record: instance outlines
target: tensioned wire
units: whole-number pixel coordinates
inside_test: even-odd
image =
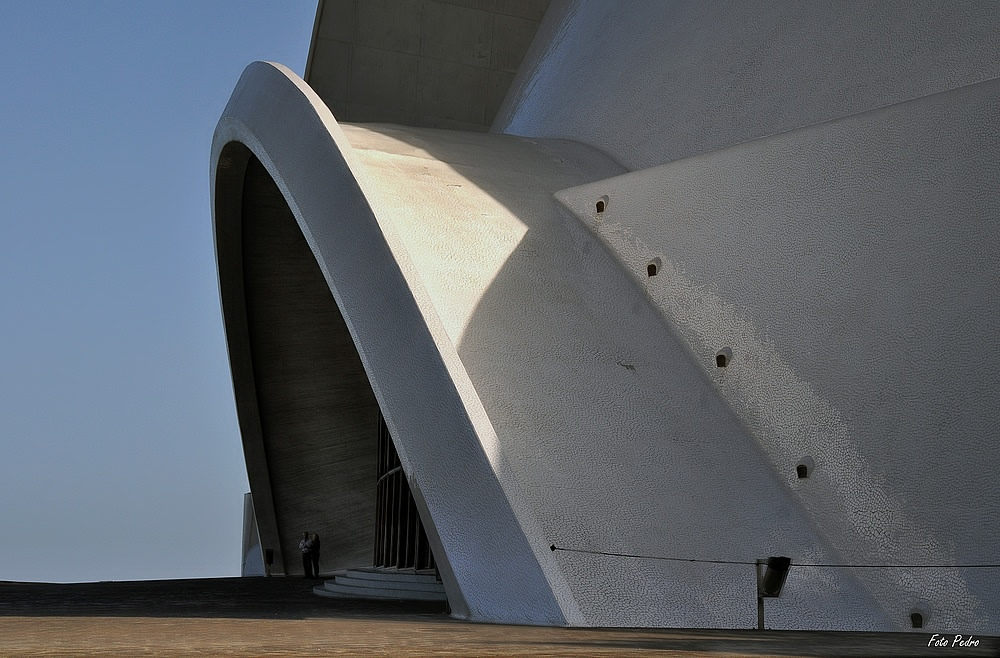
[[[563,547],[551,543],[550,550],[607,556],[641,559],[714,564],[749,565],[755,566],[757,562],[687,558],[620,553]],[[793,562],[790,566],[803,567],[846,568],[903,568],[907,569],[926,568],[933,568],[937,569],[950,568],[962,569],[967,568],[1000,568],[1000,564],[859,564],[836,564],[802,563]]]

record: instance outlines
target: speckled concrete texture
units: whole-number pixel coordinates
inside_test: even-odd
[[[999,386],[995,356],[1000,343],[994,327],[1000,272],[994,222],[1000,211],[995,189],[1000,173],[996,118],[1000,103],[1000,84],[994,80],[561,192],[558,196],[612,248],[696,356],[704,374],[772,464],[775,473],[837,553],[836,563],[892,566],[855,572],[891,620],[905,620],[914,609],[938,627],[967,626],[994,633],[1000,614],[1000,570],[960,566],[997,564],[1000,499],[989,478],[979,477],[980,470],[1000,463],[995,411]],[[804,609],[816,610],[808,598],[839,579],[843,569],[793,568],[789,596],[775,603],[777,615],[793,626]],[[719,369],[714,358],[722,348],[730,352],[730,366]],[[809,464],[809,478],[797,478],[797,465]],[[847,601],[837,616],[844,621],[855,602]],[[607,196],[606,212],[596,213],[596,199]],[[655,261],[660,269],[650,277],[647,266]],[[941,568],[906,568],[902,565],[937,565]]]
[[[371,181],[369,197],[378,216],[392,224],[446,328],[491,425],[492,433],[478,436],[516,515],[571,623],[602,625],[749,627],[757,623],[755,559],[775,554],[795,555],[797,560],[826,563],[837,560],[737,419],[715,394],[710,379],[614,258],[552,199],[566,183],[622,169],[599,153],[573,143],[393,127],[344,126],[361,172]],[[827,576],[819,587],[810,578],[790,588],[790,598],[768,604],[795,608],[795,616],[768,615],[769,627],[847,627],[873,629],[891,625],[850,572]],[[552,544],[578,549],[743,563],[717,564],[618,558],[548,550]]]
[[[554,3],[494,129],[519,134],[479,134],[379,125],[339,125],[311,90],[283,67],[257,63],[247,69],[217,130],[213,163],[238,143],[262,162],[288,205],[338,305],[409,476],[456,616],[479,620],[561,625],[750,628],[758,623],[755,561],[782,554],[793,561],[782,595],[763,602],[766,628],[1000,633],[1000,498],[990,474],[997,468],[998,337],[998,205],[999,13],[991,3],[640,3],[628,6],[585,0]],[[242,426],[255,432],[254,390],[239,362],[253,360],[248,346],[233,359]],[[216,229],[242,221],[225,172],[217,166]]]
[[[857,2],[776,0],[716,0],[708,2],[653,0],[557,0],[551,4],[492,127],[495,131],[537,137],[568,138],[588,143],[608,153],[630,169],[641,169],[755,139],[1000,77],[1000,13],[990,0],[866,0]]]
[[[536,138],[569,138],[599,148],[636,173],[558,194],[582,226],[579,239],[589,257],[595,233],[647,294],[741,426],[731,438],[757,444],[776,477],[837,557],[829,563],[880,567],[854,570],[854,585],[839,567],[793,567],[785,595],[768,603],[769,617],[793,627],[823,623],[905,628],[916,611],[931,625],[967,624],[996,633],[1000,610],[997,538],[1000,500],[989,476],[1000,464],[996,443],[998,390],[995,324],[997,313],[997,124],[1000,12],[989,2],[644,2],[624,4],[585,0],[553,2],[493,130]],[[845,601],[832,612],[810,600],[821,591]],[[860,591],[872,596],[885,617],[861,612]],[[732,360],[726,369],[714,366],[720,352]],[[607,285],[597,276],[592,285],[597,295]],[[810,477],[796,477],[801,464]]]
[[[462,363],[392,225],[374,213],[369,203],[375,182],[365,175],[342,131],[317,95],[284,66],[256,62],[247,68],[219,122],[213,144],[212,161],[214,218],[217,240],[237,241],[242,218],[243,183],[251,154],[262,163],[282,193],[336,301],[394,439],[421,514],[432,519],[426,529],[455,615],[479,620],[563,624],[566,619],[533,554],[540,549],[530,546],[479,440],[490,431],[489,422],[464,371]],[[250,342],[243,343],[247,322],[241,260],[219,246],[220,278],[237,402],[249,470],[268,471],[268,455],[246,439],[268,424],[261,416]],[[329,505],[353,505],[347,497],[328,501]]]

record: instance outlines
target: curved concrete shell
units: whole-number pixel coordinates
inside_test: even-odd
[[[814,21],[799,3],[758,3],[751,21],[746,4],[653,3],[635,14],[586,1],[557,3],[550,9],[494,127],[521,136],[374,124],[340,125],[311,87],[279,64],[256,63],[246,69],[219,123],[212,150],[213,202],[221,293],[239,416],[262,547],[276,551],[276,572],[295,574],[297,534],[313,528],[324,536],[324,570],[371,564],[375,508],[375,442],[380,412],[392,436],[455,615],[480,621],[545,624],[747,628],[764,619],[769,628],[1000,632],[999,497],[988,473],[1000,463],[996,442],[998,274],[998,61],[976,35],[1000,18],[978,5],[919,5],[920,21],[878,2],[855,12],[825,4]],[[787,89],[754,67],[779,68],[768,48],[823,73],[829,103],[802,89],[810,75],[794,68]],[[757,561],[776,555],[792,559],[779,597],[758,598]],[[840,42],[853,38],[858,77],[829,62]],[[673,26],[665,57],[644,50],[663,26]],[[878,49],[879,31],[889,29],[908,56]],[[923,76],[907,61],[921,62],[942,61]],[[970,51],[983,56],[974,72],[961,59]],[[892,72],[890,82],[871,80],[873,68]],[[679,124],[661,110],[667,105],[689,119]],[[694,75],[700,61],[717,84]],[[800,101],[778,112],[778,97]],[[712,59],[715,44],[731,64]],[[952,31],[967,35],[956,52]],[[627,57],[645,77],[622,67]],[[772,87],[741,87],[748,78]]]

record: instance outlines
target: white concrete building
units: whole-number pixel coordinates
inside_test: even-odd
[[[279,64],[251,63],[237,85],[214,136],[211,173],[221,296],[260,547],[274,555],[271,573],[300,573],[294,546],[303,529],[322,534],[324,572],[350,567],[437,568],[454,615],[495,623],[754,628],[760,619],[756,562],[775,555],[792,560],[779,597],[763,599],[765,626],[778,629],[921,630],[1000,634],[1000,493],[993,480],[1000,461],[1000,338],[994,326],[1000,317],[1000,6],[992,2],[562,1],[321,1],[305,81]]]

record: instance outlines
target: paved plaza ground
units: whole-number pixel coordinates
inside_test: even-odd
[[[472,624],[447,617],[441,604],[333,600],[312,595],[313,581],[295,578],[216,579],[76,584],[0,583],[0,656],[511,656],[616,656],[620,655],[705,656],[1000,656],[1000,638],[977,636],[978,647],[927,647],[932,633],[852,633],[725,630],[643,629],[580,629]]]

